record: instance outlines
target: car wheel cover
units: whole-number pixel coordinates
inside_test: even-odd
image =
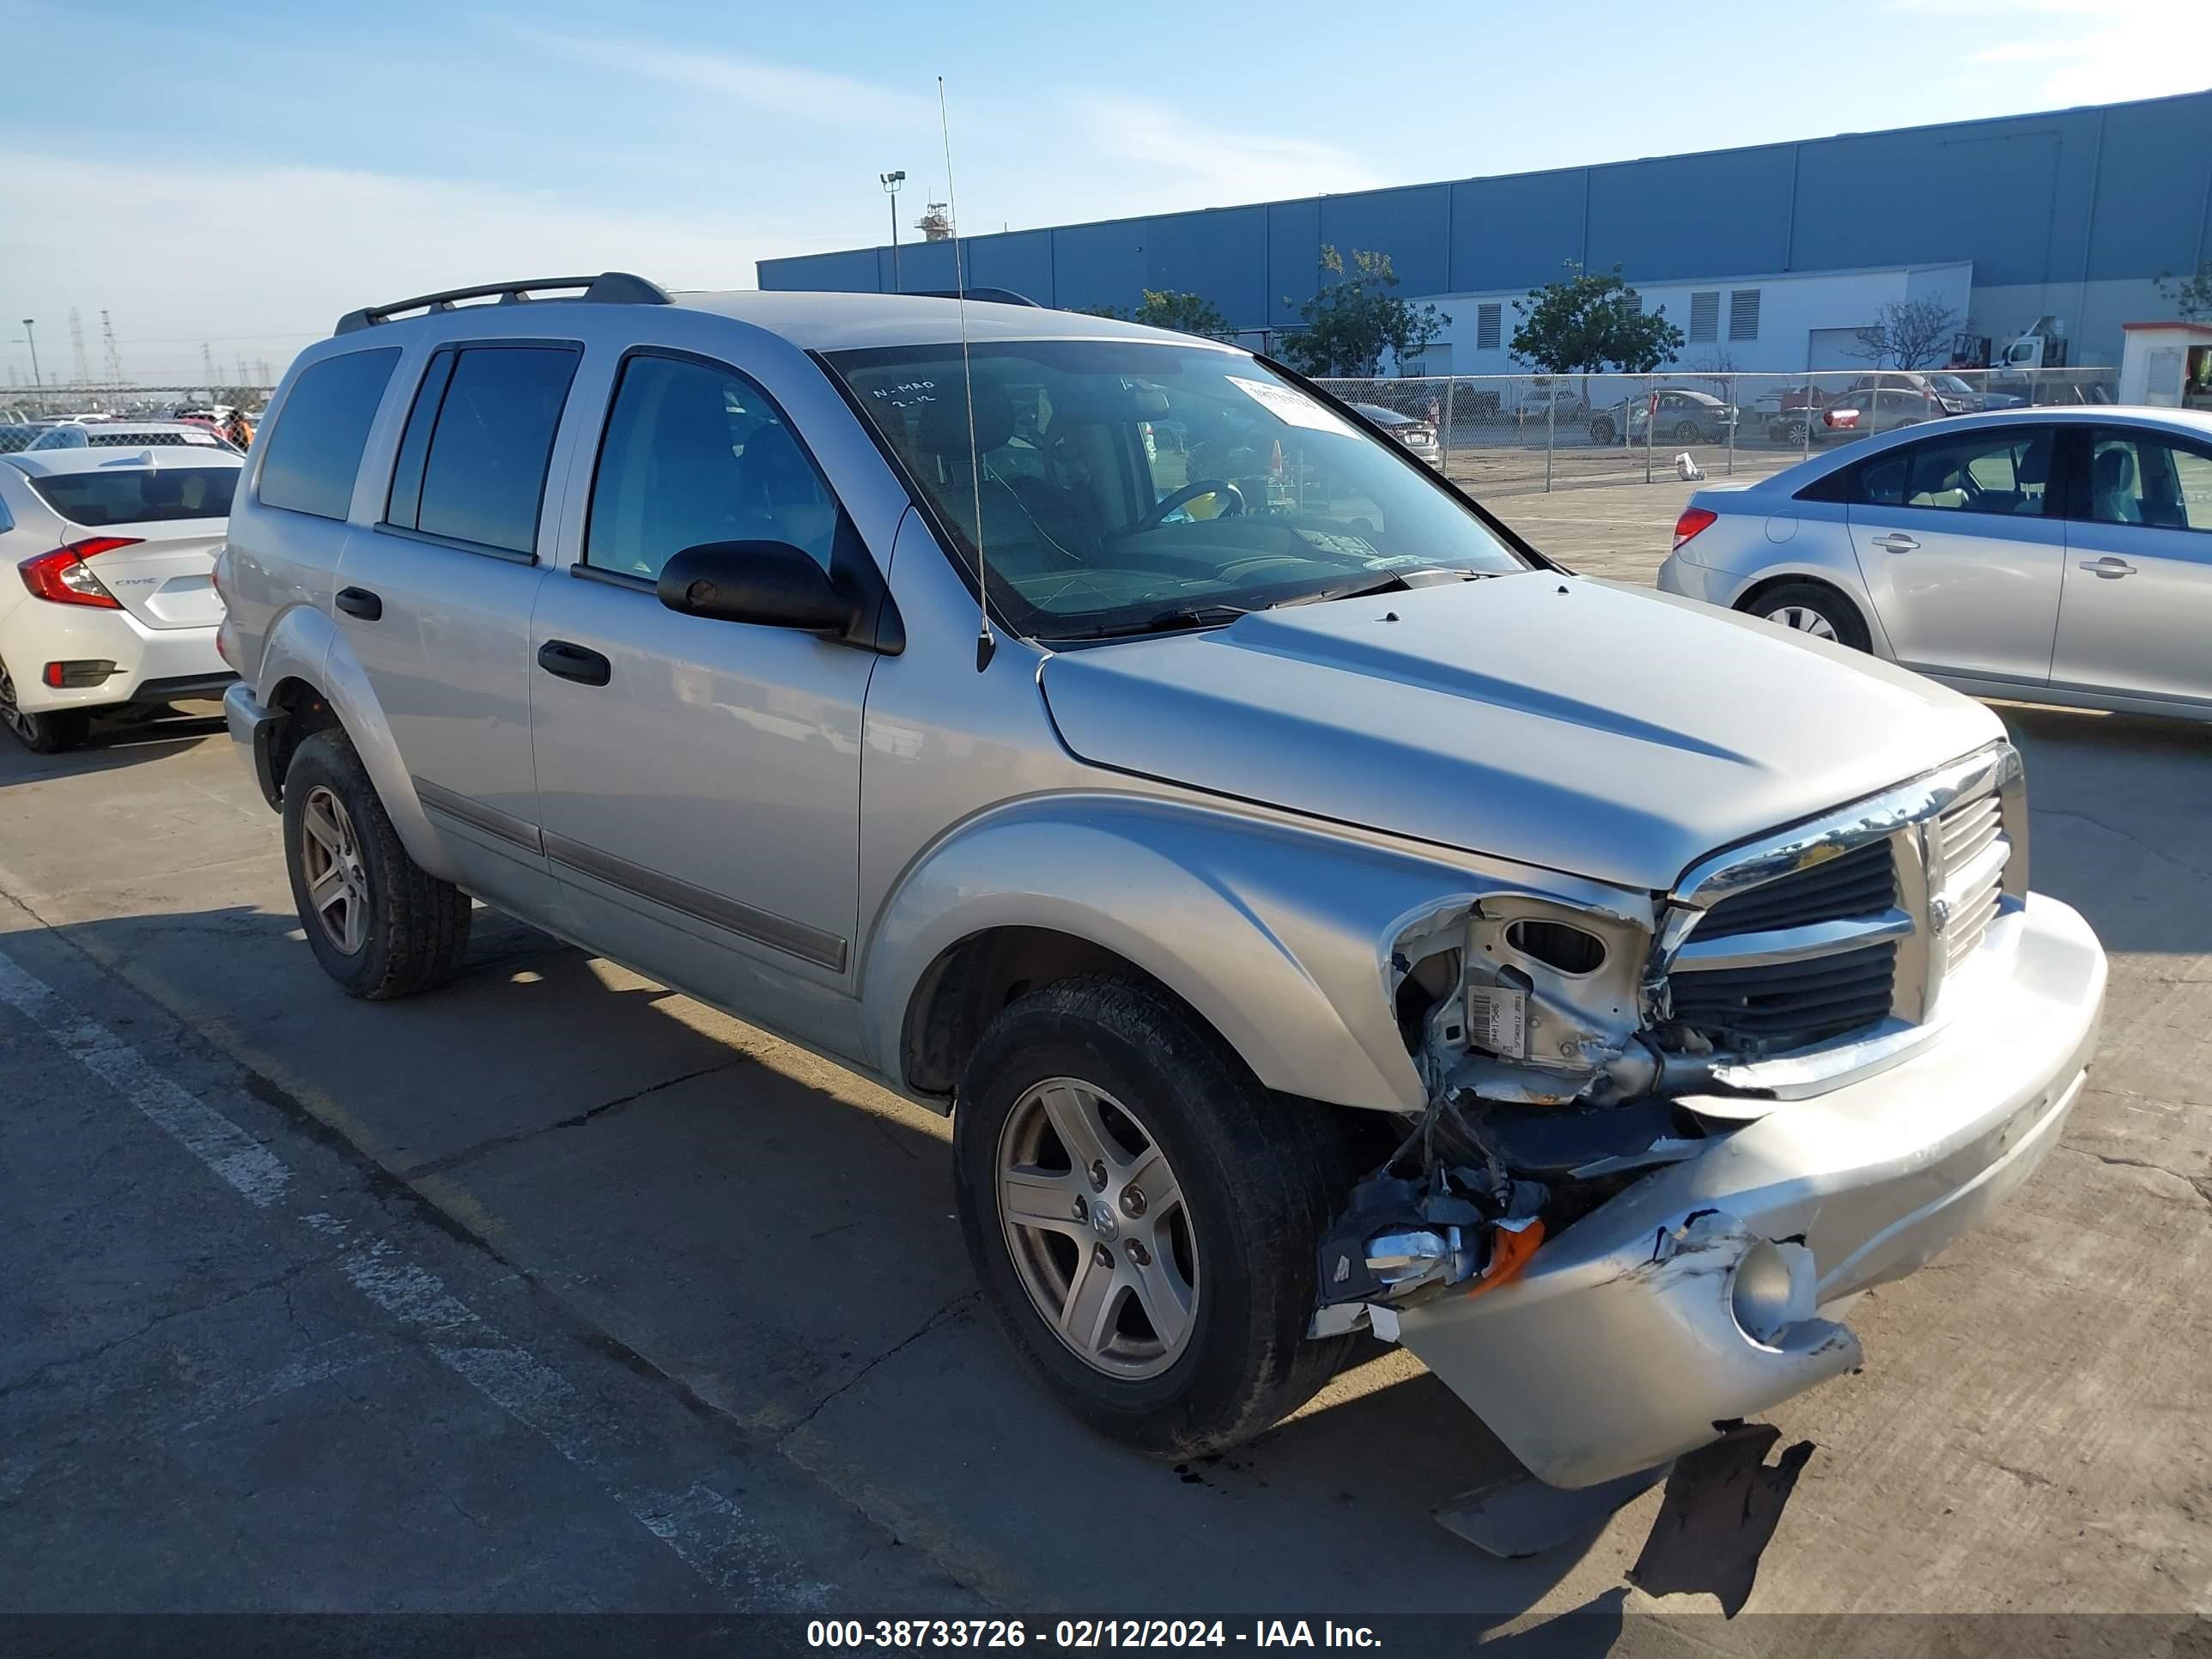
[[[1790,605],[1778,607],[1766,612],[1765,619],[1796,631],[1803,632],[1813,637],[1838,641],[1838,635],[1833,622],[1817,609],[1801,605]]]
[[[1167,1371],[1185,1352],[1194,1329],[1201,1284],[1194,1235],[1182,1189],[1161,1146],[1134,1114],[1105,1091],[1079,1079],[1055,1076],[1029,1087],[1010,1112],[999,1136],[994,1170],[1000,1224],[1016,1273],[1036,1313],[1062,1344],[1094,1370],[1119,1380],[1142,1381]]]
[[[354,827],[343,803],[328,786],[316,785],[302,802],[301,848],[307,907],[331,944],[345,956],[357,956],[367,942],[370,887]]]

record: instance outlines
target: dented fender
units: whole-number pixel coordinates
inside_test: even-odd
[[[879,1071],[896,1075],[906,1007],[931,964],[948,948],[994,927],[1052,928],[1111,949],[1172,989],[1221,1033],[1267,1087],[1334,1103],[1402,1114],[1419,1113],[1430,1097],[1394,1013],[1393,945],[1413,917],[1466,908],[1486,895],[1547,890],[1569,902],[1619,907],[1647,901],[1590,883],[1518,866],[1487,871],[1441,852],[1433,857],[1211,805],[1149,796],[1085,791],[1034,797],[995,808],[954,828],[918,857],[890,892],[866,947],[861,989],[872,1059]]]

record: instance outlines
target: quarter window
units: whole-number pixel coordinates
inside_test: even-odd
[[[595,568],[653,580],[672,555],[694,544],[736,540],[776,541],[799,547],[827,568],[841,512],[836,499],[775,406],[761,389],[735,372],[684,359],[639,354],[624,366],[603,441],[588,520],[584,561]]]
[[[1911,445],[1860,465],[1853,500],[1863,504],[1903,508],[1948,510],[2013,516],[2040,516],[2045,513],[2052,449],[2051,428],[1976,433]]]
[[[266,453],[261,464],[257,494],[261,503],[341,521],[348,518],[355,482],[368,433],[400,353],[397,347],[353,352],[329,358],[304,369],[292,387],[265,441]]]
[[[2089,517],[2100,523],[2212,531],[2212,456],[2143,434],[2106,430],[2097,433],[2092,443],[2089,471]]]
[[[580,354],[572,345],[486,345],[443,349],[434,355],[415,401],[395,469],[385,521],[396,526],[501,551],[526,555],[534,551],[543,495],[555,434]]]

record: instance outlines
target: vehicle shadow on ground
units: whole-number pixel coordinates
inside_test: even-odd
[[[226,731],[221,714],[208,714],[209,705],[198,704],[145,718],[128,716],[95,716],[90,733],[80,746],[59,755],[44,756],[30,753],[9,736],[0,734],[0,788],[71,775],[100,772],[165,758]]]
[[[2212,725],[2011,704],[1992,704],[2026,760],[2031,818],[2030,885],[2079,908],[2111,952],[2193,955],[2212,951],[2212,841],[2203,828],[2212,818]]]
[[[1128,1453],[1084,1429],[1030,1383],[978,1297],[956,1222],[945,1121],[527,926],[480,910],[465,970],[443,993],[374,1006],[346,999],[317,971],[293,915],[245,907],[65,924],[56,931],[148,993],[243,1067],[245,1092],[347,1144],[510,1267],[560,1298],[580,1324],[634,1352],[750,1441],[775,1443],[908,1542],[934,1547],[958,1577],[1018,1605],[1455,1611],[1478,1628],[1522,1617],[1579,1563],[1596,1535],[1528,1560],[1498,1561],[1442,1529],[1428,1511],[1518,1467],[1480,1422],[1407,1356],[1376,1343],[1316,1402],[1246,1448],[1171,1468]],[[1070,1493],[1089,1491],[1145,1511],[1150,1535],[1205,1546],[1169,1553],[1106,1549],[1066,1519]]]

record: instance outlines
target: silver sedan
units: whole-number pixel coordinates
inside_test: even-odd
[[[2071,410],[2027,409],[1947,419],[1870,439],[1756,482],[1699,489],[1681,514],[1658,587],[1875,653],[1979,696],[2212,720],[2212,415],[2168,409],[2101,407]]]

